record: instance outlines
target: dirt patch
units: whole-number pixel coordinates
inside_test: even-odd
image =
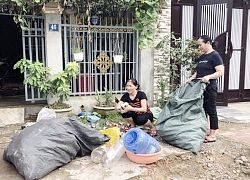
[[[131,178],[130,180],[137,180],[141,179],[146,180],[230,180],[228,179],[246,180],[250,179],[250,147],[248,144],[237,142],[234,140],[221,136],[220,135],[215,143],[204,143],[201,148],[197,155],[189,152],[181,155],[172,155],[168,156],[154,164],[148,165],[146,166],[148,170],[143,174],[139,176]],[[223,132],[230,130],[241,130],[250,127],[249,124],[238,124],[226,123],[220,122],[220,131]]]
[[[130,180],[237,180],[246,180],[250,179],[250,145],[246,143],[236,141],[228,137],[220,135],[215,143],[211,143],[203,144],[197,155],[189,152],[182,154],[172,154],[166,157],[153,164],[140,166],[148,170],[143,171],[141,175],[130,178]],[[76,159],[79,161],[74,161],[52,172],[42,179],[46,180],[59,179],[78,179],[69,174],[71,168],[74,172],[83,166],[84,159]],[[6,162],[2,159],[0,159],[1,168],[0,171],[0,179],[19,180],[23,180],[23,179],[12,165]],[[220,122],[220,133],[224,134],[228,132],[235,132],[248,129],[250,128],[250,124],[237,124]],[[7,146],[6,137],[10,138],[14,134],[15,134],[20,130],[20,126],[11,126],[8,130],[0,129],[2,139],[2,143],[0,143],[0,155],[2,156],[4,148]],[[105,180],[106,175],[102,177],[97,177],[95,178]],[[84,170],[77,172],[81,174],[86,172]],[[121,174],[120,180],[124,180]],[[77,178],[80,180],[85,178]]]

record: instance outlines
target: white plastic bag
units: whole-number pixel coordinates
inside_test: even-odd
[[[36,121],[37,122],[43,119],[49,119],[56,118],[56,112],[52,109],[50,109],[45,107],[43,108],[42,108],[38,114]]]

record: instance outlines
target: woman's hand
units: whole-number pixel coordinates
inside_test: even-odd
[[[129,105],[125,106],[124,105],[122,112],[122,113],[126,113],[130,111],[133,111],[133,107]]]
[[[204,76],[203,78],[202,76],[201,82],[206,83],[208,83],[210,79],[209,78],[208,76]]]
[[[185,81],[185,84],[189,83],[191,80],[192,79],[189,79]]]
[[[120,108],[123,103],[123,101],[120,101],[116,104],[115,109],[116,111],[120,112]]]
[[[185,84],[189,83],[191,81],[196,78],[197,72],[195,72],[189,79],[185,81]]]

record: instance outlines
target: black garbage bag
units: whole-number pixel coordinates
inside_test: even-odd
[[[159,116],[157,120],[156,125],[157,132],[167,143],[180,148],[188,150],[196,154],[199,150],[204,140],[206,133],[207,121],[203,107],[203,94],[206,88],[206,84],[201,82],[200,79],[195,79],[189,83],[184,85],[180,87],[175,91],[169,95],[169,99]]]
[[[78,121],[75,116],[70,118],[58,118],[42,120],[31,126],[27,127],[16,136],[14,140],[10,143],[4,151],[3,158],[7,161],[13,164],[17,169],[20,174],[25,177],[26,180],[32,180],[41,178],[53,170],[68,163],[77,156],[83,156],[91,153],[93,149],[106,142],[111,138],[105,135],[104,135],[95,129],[89,127]]]

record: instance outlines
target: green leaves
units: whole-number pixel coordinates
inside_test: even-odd
[[[71,91],[70,90],[70,81],[71,81],[74,76],[74,79],[77,75],[79,71],[79,67],[78,63],[74,62],[69,62],[66,66],[65,70],[56,74],[52,75],[50,74],[50,70],[48,67],[44,67],[43,63],[42,63],[38,61],[33,62],[30,60],[25,59],[21,59],[14,65],[14,69],[20,68],[20,72],[23,73],[25,72],[26,76],[23,83],[26,85],[32,86],[35,88],[39,89],[44,95],[53,94],[59,97],[59,102],[62,103],[68,99],[70,95]]]
[[[153,33],[156,28],[156,24],[158,20],[158,15],[157,11],[161,9],[161,6],[166,2],[163,0],[117,0],[115,5],[120,9],[118,10],[125,9],[130,9],[134,10],[134,15],[137,22],[135,29],[139,32],[141,37],[139,40],[140,48],[144,50],[147,46],[152,47],[154,46],[154,42],[152,37],[144,34],[143,31],[148,30]],[[36,7],[41,7],[42,3],[47,3],[50,1],[38,0],[12,0],[10,1],[15,2],[20,10],[19,13],[20,13],[17,19],[19,22],[22,30],[28,30],[28,25],[24,18],[23,19],[24,15],[31,11],[36,9]],[[93,0],[89,1],[85,0],[55,0],[60,6],[66,9],[71,9],[77,12],[79,11],[79,7],[86,7],[88,2],[90,2],[92,6],[92,14],[96,8],[96,4],[102,7],[106,4],[110,6],[114,5],[107,0]],[[100,12],[96,10],[96,15]],[[34,11],[33,13],[39,13]]]
[[[83,52],[83,49],[77,48],[73,48],[72,51],[72,53],[79,53]]]
[[[135,16],[138,23],[137,25],[136,23],[135,29],[139,31],[141,34],[138,40],[140,49],[144,49],[147,47],[153,47],[154,45],[154,32],[156,28],[156,26],[155,25],[158,19],[157,11],[158,5],[158,1],[160,0],[142,0],[140,1],[136,1],[135,6],[138,8],[135,8]]]
[[[11,1],[16,3],[18,7],[19,6],[22,6],[23,2],[22,0],[11,0]]]
[[[160,94],[165,94],[165,90],[161,88],[164,82],[167,82],[167,89],[169,93],[173,92],[175,89],[179,87],[180,83],[181,68],[185,68],[185,71],[189,71],[192,74],[196,64],[195,59],[199,56],[196,43],[196,40],[192,39],[185,39],[185,40],[178,37],[175,37],[172,33],[168,36],[166,36],[156,45],[156,49],[160,50],[162,54],[162,56],[160,56],[159,61],[160,65],[156,68],[156,72],[160,74],[161,76],[157,82],[159,91],[162,93]],[[163,101],[164,101],[166,97],[159,97],[159,95],[156,95],[156,98],[157,102],[161,105]]]
[[[115,105],[115,104],[112,91],[107,89],[105,86],[104,90],[105,88],[105,92],[104,95],[101,95],[98,89],[96,91],[96,95],[94,96],[97,102],[97,106],[102,107],[114,107]]]
[[[135,30],[139,31],[140,35],[138,39],[139,45],[140,50],[147,48],[145,47],[154,47],[154,32],[156,28],[156,24],[158,20],[158,16],[157,11],[160,7],[162,0],[124,0],[124,2],[125,6],[129,8],[134,7],[135,11],[134,10],[134,15],[136,19],[137,23],[134,25],[135,29]]]
[[[137,23],[134,25],[135,29],[135,30],[140,31],[144,30],[143,29],[143,26],[141,24]]]

